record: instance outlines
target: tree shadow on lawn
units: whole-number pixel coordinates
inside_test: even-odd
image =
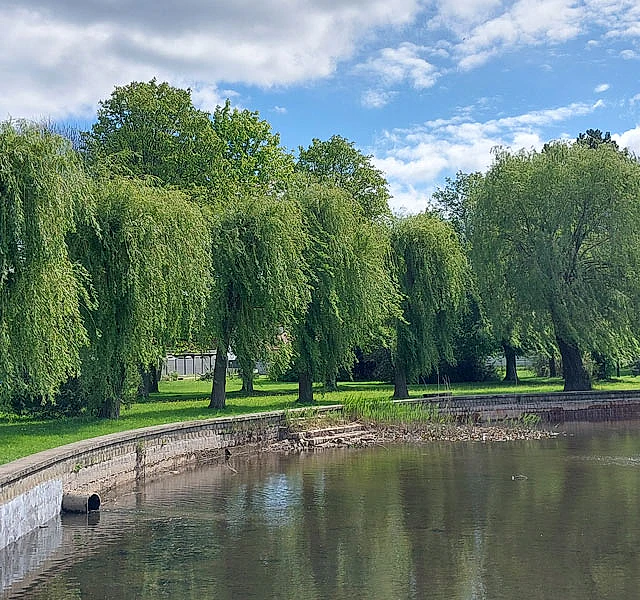
[[[388,392],[391,394],[393,391],[393,385],[385,382],[377,383],[353,382],[345,381],[345,382],[337,382],[337,393],[352,392]],[[318,388],[318,392],[322,393],[322,388]],[[336,393],[334,392],[325,392],[328,393]]]
[[[136,403],[141,404],[160,402],[203,401],[210,399],[210,393],[176,392],[166,393],[161,392],[157,393],[153,393],[147,398],[139,398]],[[280,397],[287,396],[297,397],[298,393],[297,387],[288,389],[255,389],[252,393],[248,393],[241,390],[226,391],[226,396],[227,400],[233,400],[237,399],[248,400],[254,398]],[[361,391],[374,391],[387,390],[383,387],[377,387],[369,385],[353,386],[341,386],[339,383],[338,392]],[[314,395],[323,396],[323,389],[320,384],[314,387]],[[390,391],[394,388],[387,385]]]
[[[149,397],[138,397],[135,404],[145,404],[161,402],[201,401],[208,400],[210,396],[210,393],[178,392],[173,392],[169,393],[163,392],[156,392],[149,395]]]

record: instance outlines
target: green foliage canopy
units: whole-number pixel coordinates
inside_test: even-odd
[[[390,195],[387,183],[381,171],[374,167],[371,161],[372,157],[362,154],[353,143],[338,135],[335,135],[325,142],[315,138],[307,149],[299,148],[299,157],[296,167],[298,171],[310,174],[316,177],[319,181],[335,185],[347,191],[360,205],[365,216],[371,220],[377,220],[383,217],[390,217],[388,202]]]
[[[391,241],[399,285],[402,296],[402,318],[396,319],[396,346],[394,354],[395,382],[395,397],[408,398],[407,381],[420,374],[426,374],[436,369],[442,359],[453,363],[452,337],[456,330],[458,312],[465,297],[465,290],[469,280],[469,272],[465,253],[453,228],[435,214],[424,213],[399,219],[394,223],[391,233]]]
[[[9,122],[0,124],[0,377],[0,399],[20,392],[49,397],[79,366],[79,351],[87,342],[79,307],[86,301],[83,272],[69,257],[65,238],[74,230],[77,215],[91,205],[88,185],[80,164],[68,141],[36,125]]]
[[[224,147],[215,132],[209,114],[193,107],[190,90],[179,89],[153,79],[149,82],[133,82],[127,85],[116,87],[110,97],[100,103],[96,122],[89,131],[82,134],[84,152],[91,164],[105,166],[120,173],[138,177],[154,176],[164,184],[185,188],[211,186],[212,182],[220,180],[222,173],[221,157]]]
[[[211,240],[207,223],[199,208],[179,192],[148,186],[137,180],[113,177],[96,181],[96,206],[95,225],[84,228],[75,241],[74,250],[91,277],[93,296],[96,308],[88,313],[86,320],[91,343],[83,359],[82,383],[92,405],[98,407],[101,415],[113,418],[119,415],[120,405],[135,394],[139,380],[139,366],[155,362],[177,339],[190,339],[192,329],[200,326],[209,294],[210,282]]]
[[[475,325],[481,327],[487,318],[497,349],[500,345],[505,351],[507,370],[505,379],[517,381],[516,362],[516,351],[523,348],[536,349],[545,345],[544,335],[540,335],[547,330],[542,323],[536,323],[537,329],[533,326],[533,316],[521,310],[513,293],[506,285],[504,271],[509,268],[509,263],[495,250],[490,257],[484,256],[480,248],[473,245],[473,224],[475,196],[474,190],[483,183],[483,175],[479,173],[466,174],[459,171],[454,179],[447,178],[445,186],[436,190],[432,198],[437,204],[444,217],[454,228],[466,251],[472,265],[470,286],[468,290],[467,304],[471,309],[479,301],[482,312],[481,320]]]
[[[279,135],[272,132],[268,121],[261,119],[257,111],[239,110],[231,107],[228,99],[224,106],[218,106],[212,115],[212,126],[222,145],[221,155],[224,166],[223,171],[216,180],[212,180],[211,194],[220,202],[231,202],[238,198],[253,196],[258,198],[261,194],[282,192],[290,179],[294,168],[293,157],[281,147]]]
[[[617,355],[636,348],[638,340],[637,323],[640,292],[637,275],[640,264],[640,202],[640,164],[606,142],[593,147],[585,144],[556,142],[547,145],[542,152],[498,153],[494,164],[476,191],[473,225],[473,249],[486,265],[500,265],[496,275],[501,278],[523,313],[549,319],[563,358],[566,390],[590,388],[590,382],[582,365],[580,351],[595,350],[604,354]]]

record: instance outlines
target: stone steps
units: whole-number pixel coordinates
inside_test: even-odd
[[[319,429],[314,429],[301,432],[291,432],[288,437],[288,441],[291,446],[300,450],[325,448],[330,447],[349,447],[367,445],[375,441],[375,434],[369,430],[364,425],[357,423],[342,425]]]
[[[323,428],[309,429],[302,432],[293,432],[289,435],[291,439],[298,439],[298,437],[302,435],[307,439],[315,438],[326,437],[364,431],[366,429],[365,426],[359,423],[351,423],[349,424],[332,426]]]

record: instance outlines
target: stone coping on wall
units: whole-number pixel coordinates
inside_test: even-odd
[[[430,394],[422,398],[416,398],[403,401],[410,403],[427,403],[437,405],[440,413],[460,419],[471,418],[475,421],[490,421],[506,419],[518,419],[524,414],[537,414],[546,422],[561,422],[569,420],[617,420],[623,418],[640,418],[640,390],[603,391],[592,390],[569,392],[537,392],[454,396],[448,395],[434,396]]]
[[[451,395],[446,393],[438,394],[429,394],[422,398],[415,398],[410,401],[420,402],[428,400],[442,404],[460,407],[469,406],[488,406],[496,404],[509,404],[513,405],[522,404],[555,404],[567,402],[605,402],[631,400],[640,400],[640,390],[603,390],[578,391],[566,392],[525,392],[521,393],[515,392],[499,394]]]

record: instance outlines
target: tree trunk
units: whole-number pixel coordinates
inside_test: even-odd
[[[150,374],[149,389],[149,393],[159,393],[159,381],[161,377],[162,366],[160,360],[155,364],[150,365]]]
[[[557,338],[558,345],[562,359],[563,375],[565,383],[564,387],[564,391],[587,391],[592,389],[591,380],[583,364],[582,357],[579,348],[573,343]]]
[[[139,391],[139,394],[146,399],[148,399],[150,393],[156,393],[160,390],[158,389],[159,369],[157,362],[155,363],[151,363],[145,367],[141,365],[139,369],[141,376],[141,383]]]
[[[99,418],[114,419],[118,419],[120,415],[120,408],[121,404],[119,399],[113,398],[104,401],[100,407],[98,414]]]
[[[598,352],[591,352],[591,358],[595,364],[594,373],[591,375],[597,380],[606,379],[608,374],[608,369],[607,360],[606,356]]]
[[[335,373],[330,375],[325,378],[324,385],[324,392],[334,392],[338,391],[337,380]]]
[[[209,408],[214,409],[223,409],[226,405],[226,383],[227,363],[228,359],[227,352],[227,345],[219,344],[216,351],[212,390],[210,400]]]
[[[502,341],[502,346],[504,351],[506,366],[506,373],[503,381],[508,382],[518,383],[517,367],[516,360],[516,351],[514,347],[507,342]]]
[[[302,404],[314,404],[313,391],[313,380],[312,375],[309,371],[299,372],[298,384],[299,392],[299,396],[297,401]]]
[[[251,396],[254,392],[254,378],[253,373],[246,375],[243,371],[242,376],[242,385],[241,392]]]
[[[553,377],[554,378],[558,376],[557,371],[557,367],[555,358],[555,354],[552,353],[549,357],[549,362],[548,360],[549,368],[549,377]]]
[[[141,381],[138,392],[143,398],[148,399],[150,391],[151,385],[151,372],[140,365],[139,370],[141,377]]]
[[[239,358],[242,380],[242,385],[241,392],[251,396],[254,392],[254,372],[255,362],[252,360],[250,360]]]
[[[98,416],[102,418],[113,419],[118,419],[120,415],[120,409],[125,389],[126,369],[123,362],[114,367],[114,372],[117,368],[118,375],[113,379],[113,384],[107,398],[104,399],[98,410]]]
[[[406,371],[403,367],[399,365],[395,365],[394,372],[394,391],[393,398],[398,399],[405,399],[409,398],[408,386],[407,381]]]

